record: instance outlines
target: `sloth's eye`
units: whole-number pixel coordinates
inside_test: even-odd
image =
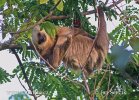
[[[46,41],[46,36],[43,34],[38,33],[38,44],[41,44]]]

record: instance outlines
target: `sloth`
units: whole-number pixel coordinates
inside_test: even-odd
[[[106,56],[107,56],[108,49],[109,45],[109,41],[106,26],[106,22],[104,17],[104,13],[101,7],[97,7],[98,19],[98,30],[96,34],[95,39],[82,29],[73,27],[72,28],[68,27],[57,27],[56,30],[56,35],[57,36],[53,37],[47,34],[48,33],[44,31],[46,30],[41,30],[39,26],[35,26],[33,30],[32,37],[32,42],[37,51],[42,58],[50,64],[47,64],[47,65],[50,69],[54,69],[58,68],[62,60],[64,64],[64,65],[71,68],[76,69],[78,69],[83,68],[87,74],[91,74],[94,68],[101,69]]]

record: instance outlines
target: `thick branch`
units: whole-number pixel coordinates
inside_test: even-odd
[[[8,42],[9,43],[5,42],[4,43],[0,43],[0,52],[1,50],[12,49],[22,49],[22,46],[15,44],[11,44]],[[34,50],[34,47],[32,46],[27,46],[27,49],[30,50]]]
[[[11,42],[11,40],[12,42],[14,38],[15,37],[11,38],[7,41],[3,42],[5,43],[0,43],[0,52],[1,50],[10,49],[23,49],[22,46]],[[30,46],[27,46],[27,49],[30,50],[34,50],[34,46],[30,43]]]

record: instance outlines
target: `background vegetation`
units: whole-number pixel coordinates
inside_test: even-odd
[[[63,65],[54,72],[50,71],[45,65],[36,59],[39,59],[30,42],[32,29],[36,24],[40,24],[42,29],[43,28],[51,35],[55,35],[55,26],[68,26],[72,27],[75,19],[79,18],[81,22],[81,28],[82,28],[92,35],[96,36],[95,35],[98,26],[92,26],[88,20],[90,19],[85,16],[91,14],[97,20],[96,10],[96,6],[98,2],[94,0],[1,0],[0,7],[0,14],[4,18],[1,25],[1,31],[3,39],[7,34],[11,34],[11,38],[7,41],[0,43],[0,51],[7,49],[9,49],[10,53],[14,53],[17,60],[20,64],[14,69],[12,74],[7,73],[3,66],[0,67],[0,85],[10,81],[13,77],[18,77],[20,83],[23,87],[28,95],[32,96],[36,100],[43,95],[49,100],[60,100],[64,99],[71,100],[90,100],[138,100],[139,96],[139,15],[138,0],[136,0],[136,6],[130,5],[131,0],[104,0],[98,3],[103,7],[107,20],[113,21],[114,19],[120,21],[120,23],[113,31],[108,33],[110,40],[110,48],[108,56],[100,73],[94,70],[94,76],[89,78],[84,78],[82,72],[76,72],[71,69],[65,68]],[[29,100],[29,97],[23,93],[12,95],[9,99],[13,97],[18,100]],[[20,80],[24,80],[28,86],[26,89]],[[87,10],[90,5],[93,10]],[[121,3],[123,5],[117,5]],[[21,55],[20,57],[17,55]]]

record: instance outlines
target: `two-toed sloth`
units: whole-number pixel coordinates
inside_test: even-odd
[[[107,31],[106,28],[106,24],[103,11],[101,7],[99,7],[97,8],[98,18],[98,30],[95,38],[92,38],[88,33],[81,29],[77,28],[61,27],[57,27],[56,36],[54,37],[52,37],[45,32],[44,30],[40,30],[39,26],[34,27],[32,37],[32,41],[36,49],[39,53],[49,64],[48,66],[50,67],[50,64],[53,68],[57,68],[60,64],[61,60],[67,66],[75,69],[79,69],[79,68],[83,67],[85,71],[89,74],[92,72],[94,67],[99,68],[103,67],[102,66],[108,51],[109,44]]]

